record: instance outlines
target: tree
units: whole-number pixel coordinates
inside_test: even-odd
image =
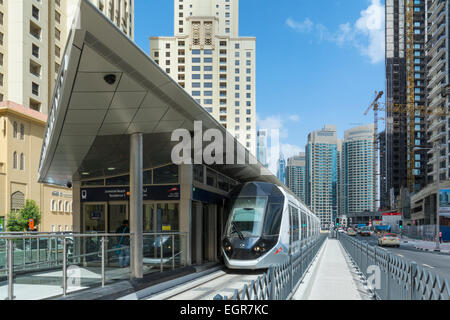
[[[6,230],[12,232],[20,232],[24,231],[24,224],[22,220],[19,212],[10,212],[7,217],[7,221]]]
[[[41,220],[41,214],[40,209],[34,200],[26,200],[25,207],[18,212],[12,212],[8,215],[7,228],[8,231],[18,231],[16,232],[28,231],[29,219],[33,219],[35,226],[39,225]]]

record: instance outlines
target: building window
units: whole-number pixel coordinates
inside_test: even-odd
[[[20,170],[23,171],[24,169],[24,159],[25,161],[24,156],[24,155],[25,154],[21,153],[20,158]]]
[[[40,41],[41,35],[41,28],[31,21],[30,22],[30,34],[37,39],[39,39]]]
[[[37,20],[39,20],[39,9],[34,6],[32,6],[32,16]]]
[[[53,212],[57,211],[56,202],[56,200],[52,199],[51,202],[51,211]]]
[[[39,58],[39,50],[40,50],[38,46],[34,44],[32,44],[32,55],[37,58]]]
[[[18,158],[16,150],[13,154],[13,169],[17,169],[18,165]]]
[[[25,127],[22,123],[20,126],[20,139],[23,140],[24,140],[25,134]]]
[[[11,195],[11,210],[13,211],[17,211],[23,209],[25,205],[25,197],[23,193],[19,191],[17,191]]]
[[[18,127],[17,122],[14,121],[13,126],[13,138],[17,138],[18,136]]]
[[[36,77],[40,77],[41,75],[41,66],[32,60],[30,60],[30,73],[36,76]]]
[[[39,95],[39,85],[33,82],[32,83],[32,93],[37,96]]]

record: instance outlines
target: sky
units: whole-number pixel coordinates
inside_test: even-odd
[[[327,124],[337,125],[339,137],[344,137],[344,131],[358,125],[373,123],[373,112],[364,117],[364,113],[375,97],[375,91],[384,90],[385,85],[384,38],[384,0],[321,0],[317,1],[305,0],[240,0],[239,36],[256,36],[256,106],[258,127],[269,129],[280,129],[281,150],[286,158],[304,150],[308,134],[322,128]],[[135,0],[135,41],[145,52],[149,53],[149,36],[172,36],[174,25],[174,0]]]

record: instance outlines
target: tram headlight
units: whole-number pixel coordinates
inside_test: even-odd
[[[229,256],[230,256],[233,250],[231,243],[228,239],[224,239],[222,243],[224,249],[226,254]]]

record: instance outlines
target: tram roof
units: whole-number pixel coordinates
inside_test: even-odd
[[[129,172],[130,134],[137,132],[144,133],[144,168],[151,168],[171,162],[171,150],[179,142],[171,142],[172,130],[183,127],[193,133],[194,121],[203,121],[203,130],[214,128],[219,130],[244,149],[247,159],[252,156],[255,164],[214,165],[214,169],[240,182],[259,181],[283,185],[273,174],[260,175],[265,168],[218,122],[144,52],[127,37],[94,6],[86,0],[80,0],[80,8],[71,30],[54,91],[43,144],[39,169],[39,182],[61,185],[65,185],[73,179],[81,179],[83,173],[92,178]],[[104,76],[114,74],[117,80],[113,85],[106,83]],[[224,146],[224,158],[226,150]]]

